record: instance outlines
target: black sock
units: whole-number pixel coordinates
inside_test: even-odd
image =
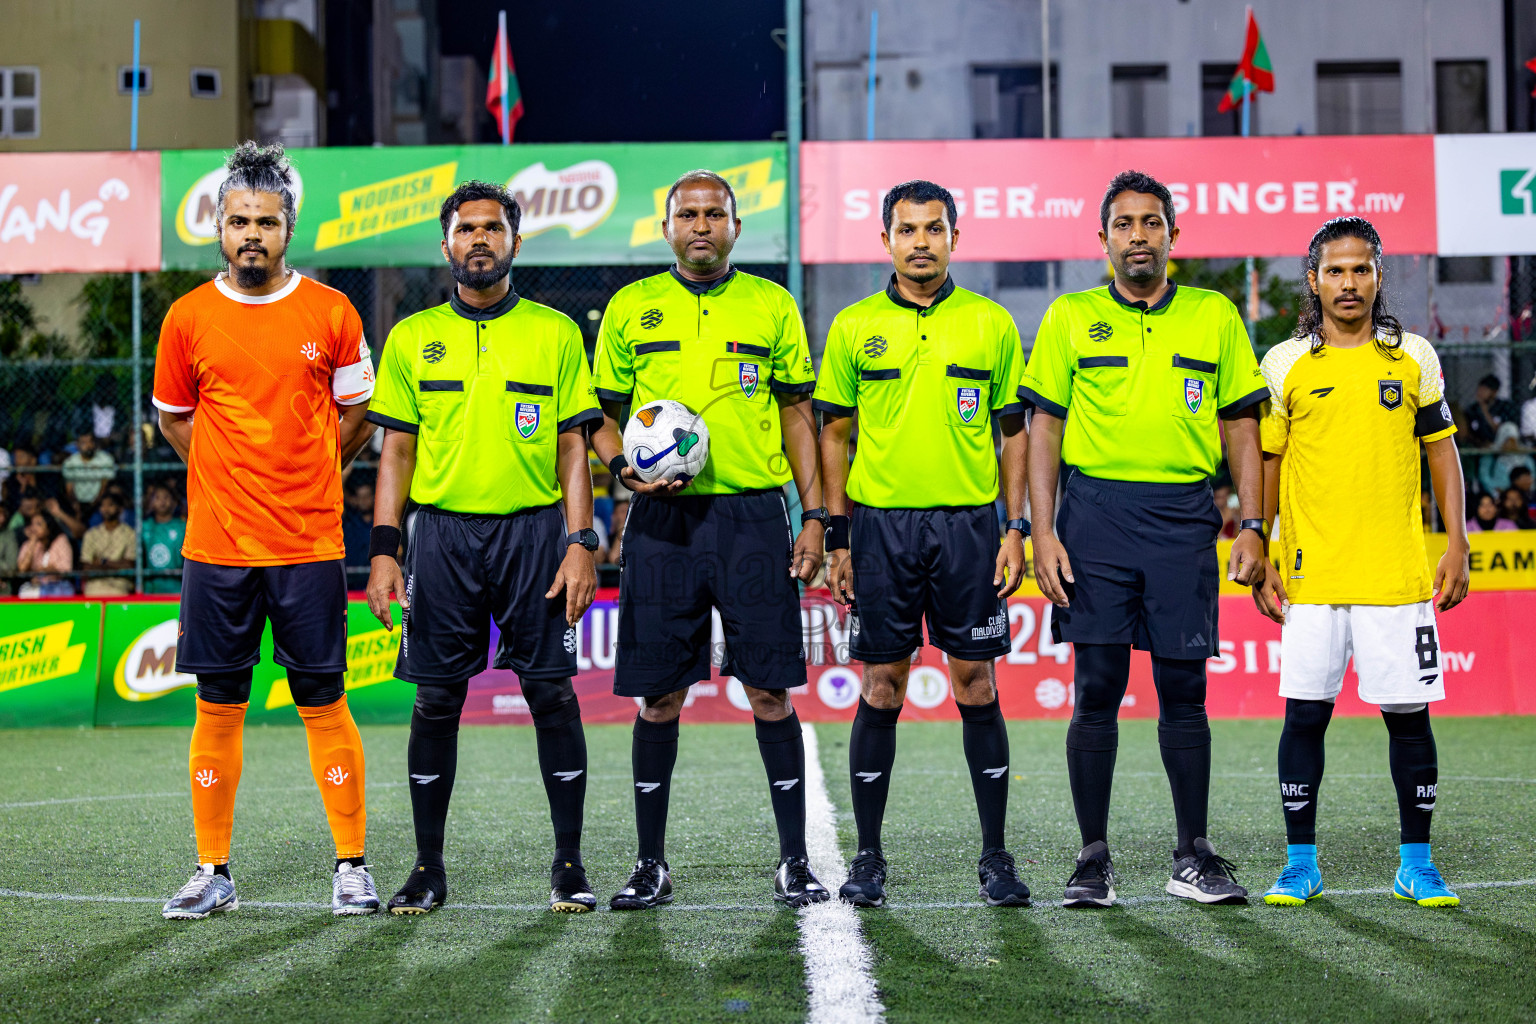
[[[541,704],[536,711],[530,706],[534,723],[539,766],[549,804],[555,839],[555,859],[577,864],[581,862],[580,850],[588,767],[587,752],[579,705],[568,679],[557,692],[563,697],[551,706]],[[525,698],[529,688],[525,683]]]
[[[792,711],[785,719],[770,722],[754,716],[760,754],[770,782],[770,797],[779,837],[780,859],[807,856],[805,837],[806,808],[804,779],[805,773],[805,754],[801,726],[796,712]]]
[[[367,867],[366,856],[361,852],[354,857],[342,858],[336,858],[334,870],[339,870],[344,863],[351,864],[354,868],[359,867]]]
[[[1066,740],[1069,780],[1083,847],[1107,839],[1107,823],[1118,742],[1118,710],[1128,684],[1131,646],[1115,644],[1073,644],[1076,661],[1074,680],[1074,709]]]
[[[1414,712],[1394,712],[1383,708],[1383,717],[1389,732],[1389,756],[1391,773],[1397,793],[1400,818],[1400,842],[1405,843],[1428,843],[1438,780],[1437,750],[1431,729],[1428,708],[1424,707]]]
[[[1158,732],[1161,756],[1169,779],[1177,827],[1176,856],[1188,856],[1194,852],[1193,840],[1207,836],[1211,761],[1211,736],[1205,707],[1206,675],[1204,660],[1154,658],[1152,662],[1154,680],[1159,696],[1160,708]]]
[[[664,860],[666,828],[671,778],[678,751],[679,719],[661,723],[652,723],[637,715],[633,730],[632,757],[639,859]]]
[[[982,835],[983,851],[1003,847],[1009,788],[1009,738],[998,700],[994,700],[984,705],[957,704],[963,723],[963,748],[971,775]]]
[[[902,708],[887,709],[875,708],[861,697],[851,731],[849,750],[852,802],[858,837],[858,850],[881,850],[881,834],[896,746],[896,726]]]
[[[227,862],[223,864],[218,864],[213,866],[213,873],[217,875],[221,875],[227,878],[233,879]]]
[[[407,757],[408,778],[417,848],[417,864],[441,868],[445,862],[443,856],[445,823],[455,779],[457,760],[457,739],[461,712],[467,692],[467,684],[452,686],[420,684],[412,715]]]
[[[1288,698],[1286,702],[1285,720],[1278,748],[1279,783],[1288,844],[1315,845],[1318,792],[1324,771],[1325,757],[1325,734],[1334,709],[1334,702]]]

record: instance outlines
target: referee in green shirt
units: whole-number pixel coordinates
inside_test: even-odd
[[[981,895],[991,906],[1028,906],[1029,892],[1004,845],[1009,755],[1008,733],[999,708],[993,661],[1010,650],[1006,597],[1018,588],[1024,567],[1025,431],[1023,406],[1014,393],[1024,360],[1017,327],[1002,306],[955,285],[947,269],[959,235],[955,200],[947,188],[919,179],[894,186],[883,199],[883,240],[895,268],[886,289],[839,312],[829,332],[814,403],[825,419],[820,439],[826,503],[832,516],[828,537],[828,585],[836,601],[852,605],[850,655],[864,664],[861,696],[848,747],[858,851],[839,896],[861,908],[883,906],[886,866],[880,836],[895,749],[895,729],[925,617],[930,641],[946,654],[982,828]],[[996,510],[1000,481],[1008,518],[1002,544]],[[849,470],[849,446],[855,415],[859,426],[857,454]],[[993,421],[1001,427],[1001,454],[994,442]]]
[[[740,231],[734,192],[725,178],[698,170],[679,177],[666,195],[664,233],[678,260],[668,272],[633,283],[615,294],[602,319],[593,372],[605,420],[591,440],[597,454],[634,493],[622,540],[620,607],[614,692],[644,702],[634,725],[632,749],[639,858],[627,885],[610,900],[613,910],[644,909],[673,899],[663,841],[681,713],[689,686],[711,676],[711,607],[718,609],[725,639],[722,673],[740,679],[753,710],[781,845],[774,898],[797,907],[830,896],[809,870],[805,844],[805,761],[800,725],[787,691],[807,682],[797,581],[811,578],[822,563],[825,521],[810,400],[814,377],[799,310],[784,288],[732,268],[728,258]],[[676,399],[704,419],[712,442],[708,462],[692,481],[642,483],[623,457],[620,433],[622,406]],[[783,488],[793,478],[805,509],[798,540],[791,531]]]
[[[1238,311],[1224,295],[1168,282],[1166,259],[1179,234],[1170,190],[1146,174],[1127,170],[1111,180],[1102,202],[1100,241],[1115,270],[1109,286],[1057,297],[1045,314],[1018,393],[1034,410],[1028,457],[1036,578],[1054,607],[1053,637],[1073,644],[1076,658],[1074,712],[1066,741],[1069,778],[1084,847],[1066,889],[1065,906],[1108,906],[1114,902],[1112,864],[1107,843],[1108,807],[1118,739],[1117,713],[1127,688],[1131,647],[1149,651],[1159,700],[1159,743],[1173,798],[1178,834],[1168,892],[1205,903],[1246,902],[1246,893],[1206,838],[1210,768],[1210,734],[1205,710],[1206,658],[1217,655],[1218,568],[1214,544],[1222,522],[1208,482],[1220,463],[1222,431],[1244,518],[1226,572],[1242,584],[1264,579],[1258,410],[1268,393]],[[1061,465],[1068,473],[1059,516],[1053,511]]]
[[[447,304],[413,315],[394,326],[384,349],[370,417],[386,429],[377,482],[368,597],[371,610],[391,629],[390,594],[401,601],[402,635],[395,676],[417,685],[407,760],[418,856],[408,881],[388,903],[393,914],[427,913],[447,897],[443,829],[456,772],[458,727],[470,677],[485,669],[491,619],[502,635],[494,667],[515,669],[535,727],[539,762],[555,833],[551,909],[578,913],[596,907],[579,854],[588,757],[572,678],[577,670],[575,626],[596,594],[591,479],[586,456],[586,433],[601,420],[579,330],[566,315],[518,296],[511,286],[510,267],[521,246],[519,206],[501,185],[471,181],[460,186],[441,206],[442,249],[458,284]],[[407,497],[420,505],[410,530],[404,576],[395,558]]]

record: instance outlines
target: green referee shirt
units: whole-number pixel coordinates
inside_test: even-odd
[[[594,360],[596,394],[605,401],[638,405],[663,398],[678,401],[703,417],[710,437],[710,453],[704,469],[689,486],[688,494],[724,494],[783,487],[792,477],[783,449],[779,411],[770,393],[810,394],[816,384],[801,317],[792,297],[779,285],[732,268],[723,278],[707,283],[688,282],[673,270],[627,285],[613,296],[603,317]]]
[[[1229,418],[1267,399],[1268,390],[1235,305],[1218,292],[1172,284],[1155,305],[1125,300],[1113,285],[1060,296],[1051,304],[1040,327],[1017,394],[1027,404],[1066,420],[1061,459],[1091,477],[1135,482],[1184,483],[1203,480],[1215,474],[1222,453],[1217,418]]]
[[[947,280],[926,308],[900,296],[893,275],[886,289],[841,311],[832,323],[821,365],[814,407],[838,415],[858,414],[859,439],[846,490],[860,504],[890,509],[990,505],[998,496],[998,465],[990,417],[1024,411],[1014,392],[1024,361],[1018,330],[1008,312],[998,304]]]
[[[564,314],[511,293],[502,302],[481,311],[462,303],[455,292],[449,303],[410,316],[393,327],[383,351],[375,390],[366,418],[385,427],[417,434],[416,464],[409,497],[420,503],[462,513],[501,514],[550,505],[562,499],[557,473],[557,433],[602,421],[578,327]]]

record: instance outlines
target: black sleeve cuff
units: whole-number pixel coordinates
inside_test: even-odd
[[[1019,402],[1009,403],[1000,408],[991,411],[992,417],[1001,417],[1011,415],[1016,415],[1024,413],[1027,405],[1022,401]]]
[[[627,404],[631,399],[631,393],[625,392],[619,392],[602,388],[595,388],[595,392],[599,399],[602,400],[620,404]]]
[[[775,378],[771,378],[768,385],[772,391],[789,394],[809,394],[814,392],[816,385],[816,380],[796,383],[779,381]]]
[[[383,427],[415,435],[419,433],[420,425],[416,423],[412,423],[387,416],[370,409],[365,415],[365,420]]]
[[[1450,415],[1448,404],[1443,400],[1432,405],[1423,407],[1418,410],[1415,417],[1415,437],[1424,437],[1455,427]]]
[[[1267,386],[1241,398],[1226,406],[1218,409],[1218,417],[1225,419],[1234,418],[1243,411],[1262,402],[1270,397],[1270,392]]]
[[[599,408],[589,408],[558,422],[557,432],[564,432],[576,429],[587,423],[600,423],[603,419],[603,414]]]
[[[820,399],[813,399],[812,406],[814,411],[843,416],[851,416],[855,414],[856,407],[841,405]]]
[[[1062,419],[1067,418],[1068,412],[1067,408],[1047,399],[1028,387],[1020,386],[1017,393],[1026,408],[1033,407],[1050,415]]]

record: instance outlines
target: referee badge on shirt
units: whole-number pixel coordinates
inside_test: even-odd
[[[958,387],[956,400],[958,412],[963,422],[968,423],[973,422],[979,408],[980,389],[976,387]]]
[[[1184,399],[1188,408],[1191,413],[1198,413],[1203,403],[1205,381],[1193,378],[1184,378]]]
[[[756,363],[739,363],[739,383],[741,390],[746,397],[750,398],[754,396],[759,382],[759,369]]]
[[[1397,410],[1402,404],[1402,383],[1397,380],[1378,380],[1379,398],[1380,405],[1389,411]]]
[[[517,429],[520,435],[525,438],[531,437],[539,428],[541,405],[536,403],[517,402],[515,413],[515,421]]]

